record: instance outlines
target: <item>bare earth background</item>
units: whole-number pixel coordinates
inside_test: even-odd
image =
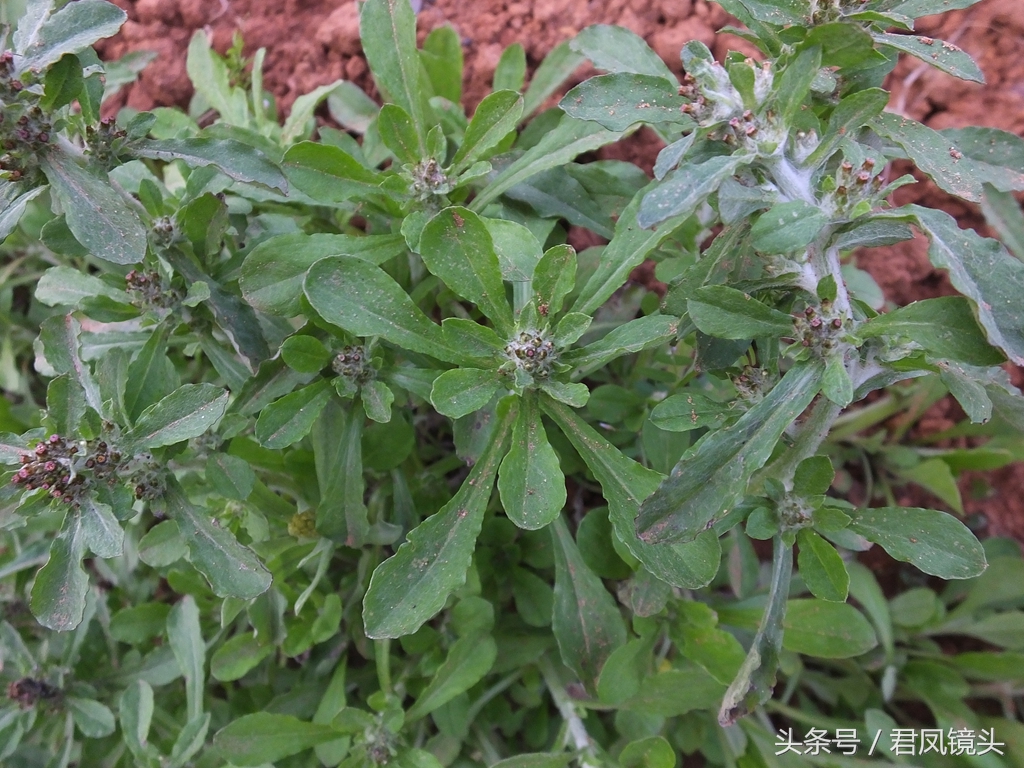
[[[340,78],[350,79],[376,95],[359,45],[357,8],[354,0],[113,0],[128,11],[130,19],[118,36],[100,44],[101,56],[112,60],[134,50],[153,50],[159,56],[113,106],[143,109],[188,102],[192,90],[185,71],[185,52],[194,30],[207,27],[218,51],[226,51],[236,30],[243,34],[247,54],[266,46],[264,86],[274,93],[284,115],[297,96]],[[531,70],[557,44],[595,22],[624,25],[641,35],[679,74],[679,49],[690,39],[705,41],[719,58],[730,48],[751,51],[745,41],[715,32],[732,20],[718,6],[703,0],[423,0],[419,20],[420,38],[439,25],[451,23],[463,38],[466,65],[465,91],[471,107],[485,95],[503,48],[518,41],[525,47]],[[1020,0],[984,0],[971,8],[918,21],[917,32],[953,42],[975,56],[988,81],[983,86],[954,79],[911,58],[904,58],[890,78],[891,108],[937,129],[975,125],[994,127],[1024,135],[1024,19]],[[929,265],[923,237],[907,243],[857,254],[858,265],[871,272],[888,297],[897,304],[953,293],[947,278]],[[960,481],[967,512],[985,515],[989,532],[1024,539],[1024,463],[991,473],[971,473]],[[926,181],[898,191],[897,203],[915,202],[943,209],[956,216],[962,226],[986,231],[978,207],[946,195]],[[604,156],[635,161],[649,170],[660,146],[651,134],[641,131],[623,145],[606,150]],[[945,430],[964,417],[957,404],[948,398],[927,411],[915,431],[920,435]],[[941,502],[910,486],[897,499],[902,505],[942,507]],[[640,269],[634,278],[648,282],[650,272]],[[1014,370],[1015,383],[1024,384],[1024,373]],[[893,179],[910,168],[892,168]],[[577,81],[591,73],[581,67]],[[979,479],[988,491],[977,493]]]

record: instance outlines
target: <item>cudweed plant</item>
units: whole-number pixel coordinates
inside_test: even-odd
[[[789,765],[772,744],[779,724],[871,735],[900,728],[1001,729],[1019,752],[1021,557],[1012,542],[978,539],[946,511],[896,507],[890,485],[914,481],[962,512],[955,471],[1004,465],[1021,455],[1024,401],[1000,365],[1024,362],[1021,261],[938,210],[891,206],[890,160],[907,157],[946,191],[983,205],[1008,243],[1022,242],[1011,191],[1024,190],[1021,139],[989,128],[937,131],[887,111],[883,80],[901,51],[970,81],[982,74],[963,50],[912,34],[914,19],[971,0],[722,0],[762,56],[715,59],[700,42],[683,48],[683,82],[637,37],[623,28],[593,26],[549,54],[526,87],[523,47],[508,48],[471,119],[461,106],[462,48],[454,29],[436,29],[417,50],[414,13],[406,0],[366,0],[360,9],[363,46],[385,106],[343,81],[300,97],[282,124],[262,83],[263,50],[246,60],[239,39],[223,59],[199,31],[187,52],[196,94],[187,113],[163,109],[99,121],[101,103],[140,63],[101,64],[88,46],[118,29],[125,15],[105,0],[30,1],[0,59],[4,346],[0,513],[0,650],[9,703],[0,709],[0,759],[14,766],[464,766],[673,766],[680,752],[716,765]],[[931,239],[930,255],[962,294],[880,311],[884,303],[870,277],[843,260],[850,249],[905,241],[917,227]],[[897,412],[912,417],[949,392],[969,417],[958,431],[991,439],[973,450],[910,445],[877,427]],[[652,179],[627,162],[575,162],[646,124],[666,140]],[[876,545],[920,570],[890,599],[854,554]],[[664,300],[625,285],[632,270],[649,258],[670,287]],[[571,89],[556,109],[539,110],[584,59],[606,72]],[[933,637],[958,634],[1004,649],[947,654]],[[567,224],[589,228],[609,243],[578,254],[567,244]],[[848,501],[850,465],[867,467],[865,504]],[[976,764],[977,752],[948,752],[921,765]],[[995,701],[1004,720],[968,708],[965,699]],[[754,541],[771,541],[771,568],[761,569]],[[315,124],[322,103],[344,131]],[[884,739],[875,759],[900,759]],[[990,751],[985,765],[1011,765]]]

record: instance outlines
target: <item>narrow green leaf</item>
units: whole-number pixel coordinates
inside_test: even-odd
[[[327,403],[321,416],[313,425],[311,436],[320,501],[316,511],[316,529],[321,535],[346,546],[358,548],[364,543],[369,530],[368,511],[364,503],[365,485],[363,474],[362,443],[364,414],[358,402],[344,408],[335,397]]]
[[[315,112],[318,106],[341,86],[348,81],[338,80],[317,87],[311,91],[298,96],[293,103],[287,119],[286,119],[282,128],[281,141],[283,145],[288,145],[302,137],[308,136]]]
[[[237,140],[204,138],[183,138],[179,139],[145,140],[132,144],[131,151],[135,156],[166,161],[181,160],[193,167],[213,166],[235,181],[257,184],[287,193],[287,181],[278,167],[260,151]]]
[[[188,713],[189,721],[199,717],[203,714],[203,695],[205,688],[205,647],[200,626],[199,608],[191,595],[186,595],[172,607],[167,619],[167,637],[185,682]]]
[[[230,638],[211,656],[211,676],[216,680],[226,682],[240,679],[257,666],[274,651],[274,644],[262,644],[250,634],[240,634]]]
[[[815,45],[799,50],[796,57],[787,62],[785,66],[777,69],[774,84],[776,113],[783,125],[790,125],[809,94],[813,82],[821,66],[822,50],[820,46]]]
[[[563,361],[576,367],[573,378],[579,378],[621,356],[638,352],[673,340],[679,333],[679,322],[677,318],[665,315],[648,315],[622,324],[595,342],[575,350],[563,357]]]
[[[857,91],[842,99],[833,111],[826,130],[819,145],[807,159],[806,164],[811,168],[828,159],[839,146],[844,137],[855,135],[859,129],[881,114],[888,102],[888,92],[880,88],[871,88]]]
[[[692,540],[720,515],[726,511],[745,493],[747,482],[753,473],[764,465],[784,432],[808,406],[820,389],[822,370],[820,364],[804,363],[791,368],[779,383],[758,403],[731,426],[705,436],[686,453],[671,474],[643,504],[637,522],[637,531],[642,539],[649,543]]]
[[[395,555],[376,568],[364,599],[363,619],[367,636],[372,638],[399,637],[413,633],[443,607],[450,593],[464,583],[486,507],[490,498],[499,463],[505,452],[515,413],[511,408],[499,416],[491,440],[456,495],[443,507],[413,530]]]
[[[300,720],[294,716],[267,712],[259,712],[238,718],[217,732],[213,739],[213,747],[224,759],[237,766],[263,766],[300,753],[315,746],[337,739],[340,733],[329,725],[316,724]]]
[[[457,173],[479,160],[487,159],[490,153],[517,125],[523,114],[523,99],[517,92],[510,90],[496,90],[481,101],[466,129],[463,141],[451,162],[451,170]]]
[[[919,344],[929,352],[939,357],[955,359],[976,366],[999,365],[1004,357],[989,345],[972,312],[970,303],[963,297],[953,296],[917,301],[874,318],[859,328],[857,332],[863,339],[886,335],[904,336]]]
[[[215,594],[222,597],[235,597],[248,600],[254,598],[267,590],[271,583],[271,576],[253,552],[240,544],[230,531],[214,522],[207,512],[194,507],[173,476],[167,480],[167,487],[161,502],[170,518],[175,522],[188,548],[190,562],[207,578]]]
[[[655,124],[683,122],[688,119],[680,110],[687,100],[678,94],[678,86],[661,76],[618,73],[590,78],[569,91],[558,105],[573,118],[597,122],[609,130],[622,131],[637,123]]]
[[[135,421],[143,411],[174,391],[178,384],[178,375],[171,360],[167,356],[167,338],[170,330],[167,323],[157,327],[133,361],[128,366],[127,379],[132,385],[125,388],[124,399],[125,410],[129,418]]]
[[[123,553],[124,541],[124,531],[114,515],[110,506],[90,497],[85,497],[81,503],[81,517],[82,535],[85,541],[86,547],[98,557],[107,559],[117,557]]]
[[[545,527],[556,518],[566,503],[565,478],[560,467],[558,456],[550,444],[540,416],[536,395],[528,392],[521,398],[519,412],[513,431],[510,449],[500,466],[498,488],[505,512],[516,525],[527,530],[535,530]]]
[[[684,432],[696,429],[716,429],[724,423],[732,411],[727,404],[719,403],[696,391],[688,391],[675,394],[658,403],[651,412],[651,420],[658,428],[674,432]]]
[[[1020,260],[1024,262],[1024,213],[1016,199],[1012,194],[999,190],[986,183],[981,205],[986,222],[997,232],[999,238],[1013,255]]]
[[[663,478],[661,474],[646,468],[624,455],[570,409],[553,401],[542,399],[541,404],[544,411],[556,423],[584,460],[600,484],[609,506],[609,516],[615,534],[633,556],[639,560],[658,578],[674,586],[686,589],[696,589],[708,585],[718,571],[722,551],[715,531],[706,531],[691,542],[666,545],[649,545],[637,538],[634,527],[634,520],[643,500],[657,489]]]
[[[555,558],[555,582],[552,626],[564,664],[575,673],[588,690],[596,692],[600,672],[611,653],[627,642],[626,630],[615,602],[600,580],[586,565],[563,519],[558,516],[551,527]]]
[[[703,287],[695,291],[694,298],[687,300],[687,307],[690,317],[699,330],[711,336],[734,340],[791,335],[793,331],[793,317],[773,308],[736,289],[721,285]]]
[[[827,359],[822,380],[822,394],[832,402],[842,408],[849,406],[854,399],[854,390],[853,383],[842,356],[834,355]]]
[[[23,192],[17,184],[6,184],[0,194],[0,202],[4,203],[0,209],[0,244],[15,230],[28,203],[44,191],[47,187],[43,186],[36,187]]]
[[[131,452],[169,445],[196,437],[203,434],[224,415],[229,397],[228,392],[213,384],[185,384],[143,411],[134,426],[123,435],[124,450]]]
[[[113,713],[107,706],[95,700],[70,696],[65,699],[68,709],[76,726],[86,738],[95,739],[107,737],[114,732],[116,725]]]
[[[504,50],[495,70],[492,82],[493,91],[508,90],[521,92],[524,86],[527,67],[525,49],[521,43],[517,42],[510,45]]]
[[[152,686],[141,678],[124,689],[119,701],[119,716],[123,738],[135,758],[140,761],[145,756],[151,722],[154,711],[154,698]]]
[[[536,264],[533,273],[532,286],[538,308],[546,306],[549,317],[560,313],[565,298],[574,288],[578,263],[575,250],[569,245],[559,245],[548,249]]]
[[[450,418],[460,418],[476,411],[485,406],[491,399],[502,382],[496,371],[471,368],[460,368],[444,372],[434,380],[430,400],[438,412]]]
[[[445,24],[432,30],[427,36],[419,53],[422,62],[427,73],[429,82],[433,89],[434,95],[446,99],[453,104],[459,104],[462,99],[462,83],[464,71],[464,61],[461,37],[451,24]]]
[[[467,358],[457,350],[449,347],[440,327],[428,319],[398,284],[383,270],[356,257],[341,256],[319,260],[309,270],[305,279],[305,294],[313,308],[326,320],[358,336],[379,336],[397,346],[455,363],[463,362]]]
[[[415,125],[422,153],[426,145],[428,108],[416,42],[416,17],[408,0],[367,0],[360,10],[360,35],[364,51],[374,79],[386,100],[398,105],[408,113]]]
[[[88,576],[81,566],[86,547],[85,535],[80,512],[69,508],[60,530],[51,544],[49,559],[36,575],[30,599],[32,613],[43,626],[56,631],[65,632],[76,628],[82,622],[89,583]]]
[[[984,75],[971,56],[955,45],[949,42],[922,36],[905,35],[882,32],[871,32],[872,36],[878,44],[891,47],[915,57],[946,73],[967,81],[985,83]]]
[[[507,191],[518,184],[545,170],[563,165],[580,155],[597,149],[620,139],[621,133],[607,130],[595,123],[577,120],[565,115],[552,130],[514,162],[498,174],[472,202],[471,207],[474,211],[480,211]]]
[[[894,559],[911,563],[926,573],[946,579],[966,579],[980,575],[987,566],[984,550],[972,532],[953,516],[934,510],[915,508],[885,507],[859,510],[849,528],[885,549]]]
[[[42,165],[53,191],[64,210],[68,226],[78,241],[97,257],[119,264],[133,264],[143,260],[147,246],[147,233],[138,216],[124,197],[115,190],[106,179],[81,166],[63,149],[54,149],[42,158]]]
[[[796,534],[799,546],[798,567],[805,584],[815,596],[824,600],[836,602],[845,602],[848,594],[850,578],[842,559],[834,547],[811,529],[802,529]]]
[[[381,108],[377,121],[377,128],[384,144],[392,153],[400,163],[415,163],[423,157],[423,150],[412,119],[405,110],[394,104],[386,104]]]
[[[329,381],[321,379],[276,401],[262,410],[256,424],[255,433],[257,439],[265,448],[278,449],[290,446],[307,435],[331,396]]]
[[[46,72],[44,83],[44,95],[40,102],[40,107],[47,111],[54,111],[73,102],[78,96],[84,84],[81,61],[73,54],[65,54]]]
[[[490,635],[480,635],[474,633],[461,638],[452,645],[445,660],[437,670],[429,683],[406,714],[407,722],[412,722],[436,710],[460,694],[468,690],[483,678],[492,667],[497,657],[497,645]]]
[[[225,61],[213,52],[211,43],[204,29],[198,29],[191,38],[186,59],[186,68],[189,78],[196,90],[219,114],[222,120],[231,126],[245,126],[250,120],[249,101],[245,92],[231,86],[229,73]]]
[[[563,41],[549,52],[535,71],[524,96],[524,118],[532,115],[573,73],[586,58],[572,50],[569,41]]]
[[[1024,364],[1024,321],[1019,300],[1019,289],[1024,283],[1024,263],[1012,257],[998,241],[980,237],[972,230],[961,230],[954,218],[942,211],[915,206],[910,207],[931,241],[928,256],[935,267],[948,270],[953,286],[974,303],[976,315],[991,344],[1004,352],[1011,361],[1018,365]]]
[[[877,646],[878,642],[874,630],[863,614],[849,604],[822,600],[803,599],[789,601],[784,622],[785,632],[783,645],[787,650],[821,658],[849,658],[863,654]]]
[[[428,222],[421,235],[419,247],[424,263],[431,272],[442,279],[447,286],[459,296],[476,304],[494,324],[499,334],[510,335],[514,326],[511,309],[506,298],[500,267],[490,234],[482,219],[470,210],[460,207],[443,209]]]

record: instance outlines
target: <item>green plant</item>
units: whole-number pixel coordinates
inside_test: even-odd
[[[11,703],[0,711],[0,757],[14,765],[453,765],[674,765],[676,749],[716,764],[787,765],[773,748],[775,721],[865,731],[917,725],[1003,729],[1019,757],[1020,725],[975,714],[963,699],[991,695],[1015,718],[1016,685],[970,687],[1017,663],[1012,652],[944,657],[930,636],[964,634],[1017,650],[1020,557],[995,538],[982,546],[964,524],[943,511],[871,505],[896,480],[921,483],[956,510],[954,473],[1019,457],[1024,401],[999,364],[1024,361],[1024,337],[1014,298],[1024,284],[1024,264],[937,210],[888,207],[887,161],[907,156],[946,190],[970,200],[1023,188],[1019,138],[987,129],[938,132],[886,112],[882,80],[903,50],[960,77],[981,77],[969,56],[949,44],[886,31],[948,6],[940,0],[840,2],[728,0],[765,62],[732,54],[720,65],[699,42],[683,48],[683,85],[640,39],[622,28],[591,27],[547,56],[526,88],[523,47],[504,52],[490,93],[468,120],[461,103],[462,51],[454,29],[435,29],[417,51],[414,14],[406,0],[366,0],[360,12],[364,50],[386,105],[379,107],[351,82],[333,83],[298,99],[282,125],[262,84],[262,50],[247,63],[238,40],[224,59],[197,32],[186,62],[197,91],[188,113],[162,109],[99,123],[103,68],[87,45],[117,29],[125,15],[104,0],[29,3],[1,66],[5,256],[3,386],[16,397],[0,411],[3,462],[0,644]],[[963,294],[878,313],[880,293],[867,274],[841,262],[847,250],[909,239],[915,225],[931,238],[931,257]],[[875,427],[898,410],[913,415],[949,390],[973,423],[1002,422],[990,445],[957,453],[884,436]],[[936,594],[922,585],[887,602],[872,574],[851,555],[874,544],[936,578],[973,580]],[[630,163],[578,160],[646,123],[666,140],[652,180]],[[861,507],[844,499],[834,469],[878,466]],[[585,58],[606,72],[570,90],[557,110],[537,111]],[[646,258],[671,286],[664,301],[625,282]],[[577,254],[567,243],[566,225],[584,226],[610,242]],[[772,568],[763,571],[751,540],[772,540]],[[314,125],[322,103],[343,130]],[[851,408],[876,389],[887,391],[871,405]],[[981,575],[991,558],[1002,578]]]

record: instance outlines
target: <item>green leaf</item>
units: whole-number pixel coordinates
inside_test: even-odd
[[[230,76],[224,60],[213,52],[211,43],[204,29],[198,29],[192,36],[188,49],[186,61],[186,68],[189,78],[196,90],[219,114],[222,120],[232,126],[244,126],[249,122],[250,116],[247,94],[240,89],[232,87],[229,80]]]
[[[516,42],[508,46],[503,52],[495,69],[492,83],[492,87],[495,92],[502,90],[522,91],[524,86],[527,66],[525,50],[521,43]]]
[[[114,715],[107,706],[93,699],[86,699],[73,696],[69,696],[64,700],[75,724],[84,736],[91,739],[97,739],[107,737],[115,731],[116,725]]]
[[[32,613],[43,626],[56,631],[65,632],[76,628],[82,622],[89,585],[89,577],[81,566],[86,548],[85,534],[81,513],[70,508],[65,515],[61,528],[51,544],[49,559],[36,575],[31,594],[30,602]]]
[[[125,294],[109,285],[97,276],[82,272],[69,266],[57,266],[46,270],[38,281],[35,294],[37,300],[49,306],[56,306],[60,305],[77,307],[83,299],[99,296],[103,296],[121,302],[125,301]]]
[[[812,84],[821,66],[822,50],[820,46],[814,45],[802,49],[784,66],[777,69],[774,84],[776,114],[783,125],[791,125],[808,95]]]
[[[871,32],[872,36],[878,44],[891,47],[917,58],[946,73],[971,82],[984,83],[985,79],[981,70],[970,55],[951,43],[922,36],[905,35],[880,32]]]
[[[206,479],[223,497],[243,501],[252,493],[257,479],[254,472],[247,461],[236,456],[224,453],[214,453],[208,460],[206,466]]]
[[[558,105],[573,118],[597,122],[609,130],[622,131],[637,123],[653,124],[682,122],[687,119],[680,108],[689,101],[678,94],[678,85],[662,76],[617,73],[590,78],[569,91]]]
[[[716,285],[699,288],[692,299],[687,300],[687,307],[690,318],[699,330],[711,336],[734,340],[793,335],[793,317],[752,298],[749,294],[723,285]]]
[[[1021,313],[1019,298],[1020,287],[1024,285],[1024,263],[1012,257],[998,241],[980,237],[972,230],[961,230],[954,218],[942,211],[915,206],[910,207],[931,241],[929,256],[933,266],[948,270],[952,285],[974,303],[976,315],[990,343],[1006,354],[1010,361],[1018,365],[1024,364],[1024,318]]]
[[[838,355],[833,355],[827,359],[822,380],[822,394],[832,402],[843,409],[852,403],[855,394],[852,380],[844,362],[844,358]]]
[[[664,738],[660,736],[651,736],[628,743],[619,755],[618,761],[621,768],[675,768],[676,762],[676,755],[670,743]]]
[[[601,581],[587,566],[562,518],[558,516],[551,527],[555,558],[554,608],[552,625],[563,662],[591,692],[595,691],[601,670],[611,653],[627,642],[626,630],[614,600]]]
[[[53,149],[40,161],[54,193],[64,210],[67,224],[77,240],[95,256],[119,264],[133,264],[143,260],[147,246],[147,233],[138,216],[127,201],[106,180],[89,169],[81,167],[64,149]]]
[[[202,435],[224,415],[229,397],[228,392],[214,385],[205,384],[185,384],[142,412],[133,428],[123,434],[123,451],[131,452],[169,445]]]
[[[377,121],[377,127],[382,141],[400,163],[415,163],[423,157],[424,150],[412,119],[405,110],[394,104],[386,104],[381,108]]]
[[[176,480],[172,476],[167,479],[167,487],[161,502],[168,516],[175,522],[188,548],[190,562],[206,577],[215,594],[222,597],[235,597],[248,600],[260,595],[270,587],[272,577],[253,552],[240,544],[230,531],[214,522],[207,512],[194,507]]]
[[[170,329],[166,324],[161,324],[151,335],[128,368],[127,379],[132,385],[125,388],[124,399],[125,412],[135,422],[143,411],[174,391],[178,383],[178,376],[173,364],[167,356],[167,339]]]
[[[377,199],[382,193],[378,186],[382,179],[375,172],[367,169],[348,153],[336,146],[306,141],[295,144],[284,155],[282,166],[289,183],[318,202],[330,204],[344,203],[354,198]],[[396,2],[408,0],[391,0]]]
[[[309,127],[312,123],[316,109],[324,99],[333,94],[339,87],[347,82],[342,79],[316,87],[312,90],[297,97],[293,103],[287,119],[282,127],[281,140],[282,145],[288,145],[300,138],[309,135]],[[256,112],[260,111],[257,107]]]
[[[340,733],[330,726],[303,721],[290,715],[260,712],[240,717],[217,732],[213,738],[213,747],[224,759],[237,766],[264,766],[302,752],[315,746],[337,739]]]
[[[494,323],[498,334],[510,335],[514,327],[511,310],[507,301],[499,263],[490,234],[482,219],[467,208],[454,207],[442,210],[427,223],[420,238],[420,253],[427,268],[459,296],[474,303]]]
[[[805,498],[826,494],[831,486],[835,476],[834,468],[828,456],[819,455],[806,458],[798,464],[793,479],[793,492]]]
[[[515,413],[507,409],[498,419],[491,440],[456,495],[443,507],[413,530],[398,551],[374,571],[363,604],[363,619],[367,636],[372,638],[399,637],[413,633],[443,607],[450,593],[464,583],[493,486],[499,463],[505,452]]]
[[[19,186],[9,183],[0,193],[0,201],[3,205],[0,209],[0,244],[16,229],[27,204],[45,190],[45,186],[41,186],[21,192]]]
[[[260,444],[267,448],[278,449],[290,446],[307,435],[331,396],[329,381],[321,379],[276,401],[262,410],[256,424],[255,435]]]
[[[849,604],[809,599],[789,600],[783,625],[785,629],[783,645],[787,650],[815,657],[840,659],[858,656],[874,648],[878,643],[874,630],[863,614]]]
[[[311,266],[325,257],[343,255],[352,256],[374,264],[380,264],[406,251],[405,242],[401,235],[378,235],[362,236],[327,234],[289,234],[276,236],[262,242],[250,252],[241,268],[239,282],[244,299],[256,310],[271,314],[290,317],[300,314],[303,278]]]
[[[203,710],[203,695],[205,688],[205,647],[200,626],[199,610],[192,595],[187,595],[172,607],[167,619],[167,637],[185,682],[188,714],[189,721],[201,717]]]
[[[107,559],[122,556],[124,546],[124,532],[109,505],[88,497],[81,501],[82,531],[86,546],[98,557]]]
[[[856,134],[859,129],[881,114],[888,102],[889,93],[882,88],[870,88],[852,93],[842,99],[833,111],[819,145],[807,159],[806,164],[813,167],[828,159],[840,145],[844,137]]]
[[[679,331],[679,322],[677,318],[664,315],[649,315],[621,324],[597,341],[564,355],[563,362],[577,367],[573,377],[578,377],[603,366],[612,360],[624,355],[633,353],[674,340]]]
[[[482,211],[489,204],[513,187],[546,170],[564,165],[580,155],[597,149],[620,139],[621,133],[607,130],[595,123],[577,120],[565,115],[553,129],[546,133],[540,141],[502,171],[483,189],[473,201],[470,207],[475,211]]]
[[[181,160],[193,167],[212,166],[235,181],[257,184],[286,193],[288,188],[286,179],[278,167],[260,151],[246,144],[232,139],[183,138],[179,139],[145,140],[134,143],[131,148],[132,154],[138,157],[166,161]]]
[[[124,689],[119,701],[119,714],[122,736],[136,760],[142,760],[147,750],[147,744],[154,708],[153,688],[146,681],[139,679]]]
[[[487,405],[502,382],[496,371],[471,368],[460,368],[444,372],[434,380],[430,400],[438,412],[450,418],[459,418],[474,412]]]
[[[818,207],[802,201],[793,201],[775,205],[760,216],[751,228],[751,244],[756,250],[769,254],[781,254],[803,249],[816,239],[819,233],[829,220],[829,216]]]
[[[416,48],[416,17],[408,0],[367,0],[360,11],[360,35],[365,55],[373,76],[385,100],[398,105],[408,113],[412,120],[419,138],[421,151],[425,148],[428,129],[427,117],[429,113],[423,79],[423,72]]]
[[[1012,194],[997,189],[991,185],[985,184],[981,206],[987,224],[995,230],[999,238],[1013,255],[1020,260],[1024,261],[1024,213],[1016,199]]]
[[[806,363],[794,366],[772,390],[733,425],[705,436],[685,454],[672,473],[642,505],[636,527],[641,539],[649,543],[692,540],[745,493],[747,483],[753,473],[764,465],[784,432],[808,406],[820,389],[822,373],[821,365]]]
[[[907,337],[934,355],[961,361],[976,366],[999,365],[1004,357],[989,345],[972,311],[971,304],[961,295],[917,301],[874,318],[858,328],[857,334],[863,338],[891,335]]]
[[[767,701],[771,696],[776,682],[780,656],[784,638],[783,621],[786,614],[788,595],[792,571],[792,547],[783,543],[781,536],[776,536],[773,543],[773,556],[771,577],[767,602],[753,641],[739,671],[725,693],[718,714],[718,722],[723,726],[729,726]]]
[[[78,96],[84,84],[81,61],[73,54],[66,54],[46,72],[44,83],[44,97],[40,101],[40,107],[47,111],[54,111],[73,102]]]
[[[684,163],[666,176],[662,182],[644,195],[635,222],[639,227],[647,229],[674,217],[688,217],[727,179],[750,160],[745,154],[739,153],[733,155],[717,156],[699,163]],[[667,227],[660,227],[657,233],[662,234]]]
[[[985,183],[990,184],[1004,192],[1024,189],[1024,139],[1013,133],[992,128],[978,127],[968,127],[960,129],[944,129],[940,134],[953,142],[958,150],[971,161],[971,171]]]
[[[67,53],[75,54],[84,50],[100,39],[115,35],[127,18],[127,14],[116,6],[104,0],[80,0],[69,4],[47,18],[35,29],[30,42],[20,51],[24,57],[18,64],[20,70],[31,69],[44,70]]]
[[[850,525],[850,529],[882,547],[896,560],[911,563],[926,573],[946,579],[966,579],[980,575],[987,566],[984,550],[972,532],[953,516],[939,511],[916,508],[884,507],[859,510]]]
[[[391,419],[391,407],[395,397],[393,392],[383,381],[371,380],[360,386],[360,398],[365,412],[368,418],[379,423],[388,423]]]
[[[548,315],[553,316],[560,312],[565,298],[574,289],[578,263],[575,250],[571,246],[561,245],[550,248],[545,252],[534,268],[532,285],[537,307],[547,306]]]
[[[303,336],[295,335],[286,339],[281,348],[281,357],[289,367],[301,373],[317,373],[327,366],[331,361],[331,351],[317,338],[310,336]]]
[[[615,534],[633,556],[639,560],[658,578],[671,585],[686,589],[696,589],[708,585],[718,571],[721,553],[718,535],[713,531],[707,531],[689,543],[665,545],[649,545],[637,538],[633,522],[642,501],[657,489],[663,478],[660,474],[646,468],[625,456],[571,410],[556,402],[541,400],[543,411],[557,424],[598,480],[609,506],[609,516]]]
[[[261,644],[250,634],[240,634],[229,639],[214,653],[211,659],[211,674],[214,679],[225,682],[240,679],[257,666],[274,651],[274,644]]]
[[[345,408],[333,397],[313,426],[311,436],[320,501],[316,511],[316,528],[321,535],[352,548],[362,546],[369,531],[368,512],[364,502],[365,484],[363,474],[362,443],[364,420],[363,410],[357,403]]]
[[[503,280],[511,282],[529,282],[534,275],[537,266],[543,256],[540,244],[536,236],[524,225],[512,221],[484,218],[483,222],[489,232],[500,267]],[[566,245],[561,250],[569,249],[571,252],[571,247]]]
[[[481,101],[467,127],[463,140],[450,165],[452,171],[458,173],[479,160],[487,159],[492,151],[517,125],[523,114],[523,98],[514,90],[496,90]]]
[[[545,527],[556,518],[566,503],[565,478],[561,470],[558,457],[551,445],[541,419],[536,396],[528,391],[520,401],[519,412],[513,431],[510,449],[500,466],[498,484],[501,501],[507,516],[520,528],[535,530]]]
[[[440,327],[428,319],[399,285],[382,269],[355,257],[342,256],[320,260],[309,269],[305,279],[304,290],[311,305],[324,319],[358,336],[378,336],[402,348],[430,355],[449,362],[458,363],[465,361],[466,356],[449,346]]]
[[[653,408],[650,416],[651,420],[658,428],[674,432],[684,432],[696,429],[716,429],[724,423],[731,412],[730,407],[695,391],[685,391],[668,397]]]
[[[462,96],[462,84],[464,64],[461,39],[457,31],[448,23],[432,30],[424,41],[423,48],[419,53],[435,95],[446,99],[454,104],[460,104]]]
[[[696,601],[679,603],[680,618],[673,631],[673,638],[678,633],[681,640],[680,649],[683,655],[698,664],[719,682],[727,685],[735,678],[743,663],[746,654],[738,640],[728,632],[717,627],[718,620],[717,614],[704,604]]]
[[[843,560],[833,546],[811,529],[802,529],[796,534],[799,547],[798,566],[800,575],[813,595],[824,600],[836,602],[845,602],[848,594],[850,578]]]
[[[586,27],[571,40],[570,46],[573,50],[589,59],[597,69],[615,73],[626,73],[646,75],[660,78],[675,84],[676,78],[658,54],[638,35],[625,27],[601,24]]]
[[[412,722],[436,710],[460,694],[468,690],[482,679],[492,667],[497,656],[497,646],[492,636],[473,633],[459,639],[451,647],[445,659],[429,683],[406,714],[407,721]]]

